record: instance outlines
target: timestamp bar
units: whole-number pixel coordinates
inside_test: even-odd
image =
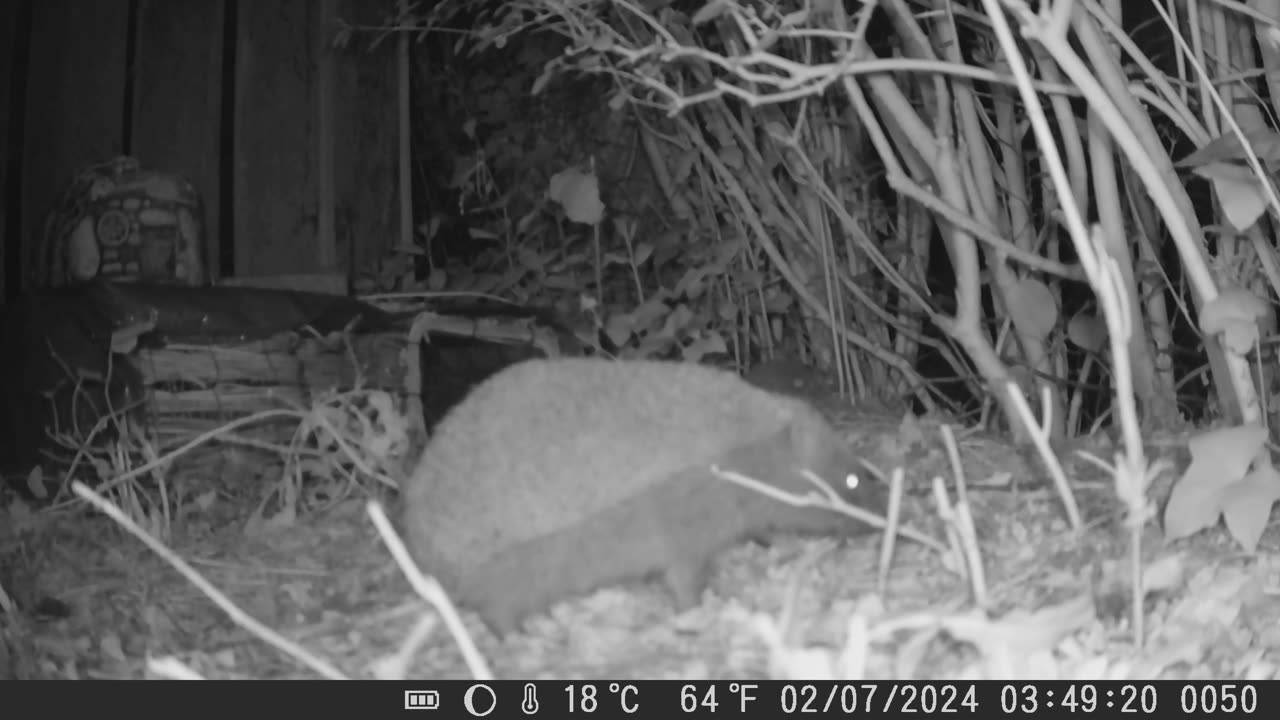
[[[426,683],[421,686],[439,693],[434,706],[452,717],[460,710],[463,717],[491,717],[497,720],[534,716],[599,718],[605,720],[632,718],[673,718],[699,719],[742,717],[853,717],[884,718],[908,715],[1061,718],[1075,717],[1112,718],[1159,715],[1213,717],[1275,716],[1280,707],[1280,682],[1066,681],[897,682],[659,681],[533,682],[500,681],[484,683]]]
[[[384,717],[389,714],[418,713],[421,720],[434,716],[493,720],[587,718],[615,720],[634,718],[679,718],[702,720],[743,717],[885,718],[906,715],[1060,718],[1190,717],[1276,717],[1280,707],[1280,681],[1246,682],[1222,681],[981,681],[977,682],[851,681],[845,682],[713,681],[425,681],[289,682],[100,682],[80,684],[70,693],[59,683],[6,683],[5,704],[14,707],[35,707],[46,715],[88,715],[107,707],[131,707],[138,718],[171,717],[174,708],[199,708],[203,714],[241,715],[254,708],[285,707],[295,713]]]

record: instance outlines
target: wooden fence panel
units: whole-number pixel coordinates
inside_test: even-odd
[[[388,252],[398,241],[397,157],[398,139],[396,37],[385,38],[376,47],[370,48],[373,37],[359,34],[345,49],[336,52],[335,95],[340,99],[335,105],[335,164],[342,171],[336,174],[336,238],[339,257],[352,260],[352,271],[368,269],[370,263]],[[394,1],[371,3],[366,0],[338,0],[337,16],[350,23],[376,27],[385,25],[388,14],[394,11]]]
[[[316,252],[318,220],[316,26],[320,5],[313,0],[274,0],[270,2],[239,3],[236,60],[235,140],[233,169],[235,273],[240,276],[288,273],[308,273],[330,270]]]
[[[219,183],[223,102],[224,1],[220,0],[139,0],[134,64],[136,76],[132,121],[133,153],[146,169],[180,173],[193,183],[202,196],[204,209],[205,269],[211,278],[217,277],[219,262],[221,187]]]
[[[42,234],[45,219],[76,172],[88,164],[106,161],[128,149],[149,169],[178,172],[193,181],[203,197],[207,267],[217,272],[221,243],[231,243],[237,276],[318,273],[362,268],[394,244],[396,221],[395,40],[370,51],[366,35],[345,50],[331,49],[335,17],[372,25],[381,24],[395,4],[354,0],[266,0],[238,3],[233,78],[223,77],[226,0],[137,0],[133,97],[126,97],[129,0],[34,0],[32,13],[31,46],[25,116],[4,119],[25,124],[22,178],[7,178],[11,186],[21,181],[21,257],[28,262]],[[0,48],[13,46],[5,37],[19,3],[0,3]],[[0,99],[6,96],[8,58],[0,59]],[[225,102],[234,101],[229,135],[222,124]],[[228,203],[233,212],[226,228],[220,222]]]
[[[17,237],[7,237],[7,232],[14,210],[10,205],[15,196],[9,177],[11,156],[10,135],[15,120],[10,103],[14,86],[16,69],[14,65],[19,29],[19,18],[23,3],[18,1],[0,3],[0,108],[4,108],[0,115],[0,238],[3,243],[17,242]],[[9,267],[7,263],[11,248],[0,244],[0,303],[4,302],[6,296]]]
[[[29,262],[42,234],[45,219],[74,175],[86,165],[110,160],[123,152],[129,0],[36,0],[33,9],[27,86],[23,163],[22,226],[23,259]]]

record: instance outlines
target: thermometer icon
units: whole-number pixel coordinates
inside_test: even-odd
[[[524,687],[523,699],[521,705],[522,711],[526,714],[533,714],[537,712],[538,708],[538,703],[536,697],[536,686],[532,683],[526,683]]]

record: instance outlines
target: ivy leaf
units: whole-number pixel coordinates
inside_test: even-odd
[[[1245,552],[1254,553],[1269,520],[1273,506],[1280,497],[1280,473],[1270,464],[1253,471],[1241,481],[1225,488],[1221,501],[1225,523],[1229,531]]]
[[[1052,331],[1057,321],[1059,311],[1057,301],[1053,294],[1045,284],[1031,277],[1024,277],[1012,288],[1008,298],[1010,305],[1009,310],[1018,326],[1034,333],[1037,338],[1043,339]]]
[[[1082,311],[1076,314],[1068,324],[1068,337],[1077,347],[1094,352],[1098,352],[1106,342],[1107,336],[1105,321],[1094,314]]]
[[[1165,541],[1170,542],[1188,536],[1216,524],[1224,509],[1224,503],[1232,486],[1243,481],[1250,464],[1266,438],[1266,430],[1259,425],[1251,424],[1235,427],[1212,430],[1192,438],[1189,443],[1192,460],[1183,475],[1174,486],[1164,512]],[[1237,517],[1237,521],[1246,537],[1249,530],[1249,519]]]

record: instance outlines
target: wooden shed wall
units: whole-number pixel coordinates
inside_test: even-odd
[[[394,41],[370,51],[364,38],[341,50],[331,45],[338,17],[379,25],[394,8],[392,1],[322,0],[40,0],[30,3],[29,51],[24,65],[0,56],[0,101],[7,101],[17,72],[26,71],[19,115],[9,107],[0,120],[0,143],[13,136],[8,123],[22,123],[22,148],[0,146],[3,159],[20,152],[20,162],[0,161],[0,188],[16,166],[21,176],[10,176],[6,204],[0,204],[0,224],[18,213],[18,254],[26,262],[38,244],[46,217],[77,172],[125,153],[137,157],[145,168],[182,174],[194,183],[203,197],[208,267],[241,277],[312,272],[351,272],[385,252],[394,241],[396,110]],[[16,47],[5,38],[18,32],[21,2],[0,3],[0,47]]]

